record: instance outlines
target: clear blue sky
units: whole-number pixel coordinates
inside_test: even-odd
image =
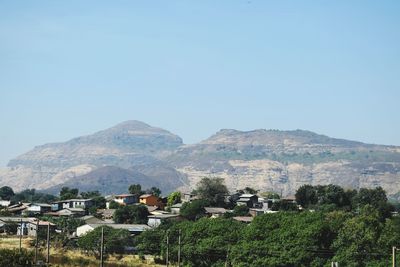
[[[305,129],[335,137],[372,143],[400,145],[400,1],[275,1],[259,0],[143,1],[26,1],[2,0],[0,6],[0,166],[4,166],[12,158],[40,144],[61,141],[107,128],[125,120],[134,119],[167,129],[181,136],[185,143],[193,143],[206,138],[223,127],[244,130],[264,128],[269,129]]]

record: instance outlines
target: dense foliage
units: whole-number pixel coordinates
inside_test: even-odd
[[[7,186],[2,186],[4,187],[0,187],[0,199],[5,200],[9,200],[14,196],[14,192],[13,189]]]
[[[114,213],[114,220],[116,223],[137,224],[146,224],[147,222],[147,217],[149,214],[147,207],[143,205],[131,205],[129,206],[122,206],[118,207]]]
[[[101,244],[101,229],[104,228],[104,247],[106,253],[120,253],[124,252],[124,248],[128,246],[132,245],[132,240],[129,231],[124,229],[114,229],[108,226],[104,226],[102,227],[98,227],[79,238],[78,242],[78,246],[82,249],[91,254],[98,255],[100,254]]]
[[[28,267],[33,266],[33,251],[29,251],[25,249],[20,250],[18,249],[6,249],[2,248],[1,250],[0,248],[0,266],[15,267],[19,267],[23,266]]]
[[[228,195],[228,190],[224,183],[222,178],[213,178],[203,177],[197,185],[195,192],[198,196],[200,198],[206,200],[211,204],[209,205],[223,207],[225,204],[225,196]]]
[[[15,194],[11,199],[14,202],[27,202],[46,203],[50,203],[57,200],[57,197],[53,195],[44,193],[38,192],[34,189],[27,189]]]

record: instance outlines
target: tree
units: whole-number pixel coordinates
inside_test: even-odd
[[[78,242],[78,246],[82,249],[87,251],[90,253],[98,256],[100,254],[100,250],[101,228],[103,227],[104,231],[104,245],[106,253],[120,253],[124,252],[124,247],[128,246],[133,244],[129,231],[125,229],[114,229],[108,226],[100,226],[102,227],[98,227],[79,238]]]
[[[147,207],[143,205],[131,205],[127,206],[120,206],[114,213],[114,220],[116,223],[135,224],[146,224],[147,222],[147,217],[149,214]]]
[[[225,202],[225,197],[228,193],[227,187],[225,186],[224,181],[222,178],[213,178],[203,177],[197,185],[196,192],[198,196],[202,199],[206,200],[213,206],[224,206]]]
[[[140,184],[134,184],[130,185],[128,189],[130,194],[132,194],[136,196],[137,197],[138,197],[144,193],[142,190],[142,188]]]
[[[172,192],[167,198],[167,206],[169,206],[169,207],[173,205],[181,202],[181,192],[175,191],[177,192]]]
[[[295,266],[324,266],[331,254],[326,253],[330,245],[327,241],[329,234],[329,227],[322,213],[314,212],[293,213],[291,212],[279,212],[279,213],[259,215],[255,217],[251,224],[245,227],[241,235],[241,241],[233,245],[232,249],[229,255],[231,260],[232,266],[268,266],[272,267]],[[325,253],[314,253],[322,251]]]
[[[155,187],[152,187],[148,190],[147,191],[148,193],[158,197],[162,196],[161,195],[161,190],[159,188]]]
[[[164,257],[166,250],[166,236],[168,233],[169,239],[169,261],[173,263],[177,263],[178,245],[178,232],[181,231],[181,262],[183,266],[197,266],[201,267],[216,266],[224,266],[230,247],[240,239],[242,230],[247,226],[236,221],[229,219],[216,218],[211,220],[207,218],[203,218],[195,222],[187,221],[176,223],[172,223],[167,229],[164,224],[154,230],[146,231],[137,238],[138,248],[142,253],[151,253],[151,254]]]
[[[115,201],[113,200],[111,201],[110,201],[109,205],[109,209],[118,209],[121,205]]]
[[[295,193],[296,202],[300,205],[305,208],[309,206],[309,205],[313,205],[317,203],[318,200],[317,193],[313,186],[308,184],[298,187],[300,188]]]
[[[58,198],[56,196],[49,194],[38,192],[34,189],[27,189],[15,194],[11,199],[11,201],[16,202],[31,202],[46,203],[50,203],[56,201]]]
[[[258,191],[250,187],[245,187],[244,192],[250,194],[257,194]]]
[[[267,199],[280,199],[280,197],[278,193],[272,192],[265,192],[261,193],[261,196]]]
[[[4,186],[0,188],[0,199],[6,200],[10,200],[12,196],[13,197],[14,196],[14,192],[12,188],[8,186]]]
[[[73,199],[78,197],[79,190],[77,188],[73,188],[71,189],[68,187],[62,187],[60,193],[60,199],[63,200],[69,199]]]
[[[25,249],[20,250],[18,249],[7,249],[4,248],[0,249],[0,266],[15,267],[27,266],[26,267],[34,266],[33,261],[34,257],[33,254],[33,250],[29,251]]]
[[[202,199],[196,199],[198,200],[194,200],[191,202],[187,202],[183,204],[180,210],[180,215],[184,217],[189,220],[196,220],[204,216],[205,215],[205,211],[204,207],[208,206],[209,205],[209,201]]]
[[[336,253],[332,261],[337,261],[341,263],[341,265],[351,267],[366,266],[368,262],[369,262],[379,259],[379,255],[377,255],[377,243],[383,226],[379,219],[379,212],[369,205],[366,205],[362,210],[360,215],[346,221],[340,230],[338,236],[333,245]]]

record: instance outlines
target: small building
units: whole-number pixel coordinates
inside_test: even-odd
[[[176,214],[173,214],[169,213],[167,214],[163,214],[149,215],[148,218],[148,226],[153,227],[158,227],[163,221],[170,220],[179,220],[180,218],[180,216]]]
[[[181,196],[181,201],[184,202],[190,202],[196,199],[198,199],[197,195],[192,193],[184,192],[186,193],[182,193]]]
[[[91,207],[94,205],[92,204],[94,204],[92,199],[67,199],[69,200],[65,200],[54,202],[52,204],[52,211],[58,211],[63,209],[72,208],[81,208],[86,210]]]
[[[238,200],[236,201],[237,205],[245,205],[250,208],[252,208],[256,206],[258,202],[258,196],[253,194],[242,194]]]
[[[59,216],[74,217],[80,217],[85,215],[86,213],[86,211],[82,208],[67,208],[60,210],[57,212]]]
[[[263,209],[250,208],[252,209],[249,209],[249,214],[254,217],[264,214],[267,211]]]
[[[0,200],[0,206],[2,207],[6,207],[10,206],[11,202],[12,201],[6,200]]]
[[[222,217],[227,211],[225,208],[213,207],[205,207],[205,212],[209,217],[214,218]]]
[[[170,207],[170,209],[172,214],[180,214],[180,210],[181,210],[183,204],[182,203],[178,203],[173,205]]]
[[[33,203],[22,212],[23,214],[30,215],[37,215],[46,213],[51,211],[51,207],[53,207],[49,204],[41,203]]]
[[[156,206],[161,209],[165,208],[164,207],[164,204],[160,198],[156,196],[149,194],[144,194],[139,197],[139,203],[149,206]]]
[[[128,205],[133,204],[137,202],[137,199],[135,195],[131,194],[121,194],[119,195],[115,195],[113,200],[119,204],[122,205]]]
[[[125,229],[129,231],[132,235],[138,235],[144,231],[147,230],[151,229],[148,225],[142,224],[115,224],[95,223],[89,223],[91,224],[87,224],[77,227],[76,232],[77,237],[80,237],[93,230],[98,227],[104,226],[108,226],[113,228],[116,229]]]
[[[32,219],[27,225],[27,235],[30,236],[36,236],[38,231],[42,231],[42,230],[47,232],[48,227],[50,228],[50,232],[54,232],[56,225],[50,222],[38,220],[36,219]]]
[[[13,205],[12,205],[7,208],[8,209],[6,210],[15,215],[21,215],[23,211],[27,209],[31,204],[32,203],[18,203]]]

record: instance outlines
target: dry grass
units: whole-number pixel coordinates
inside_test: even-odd
[[[19,248],[19,244],[20,240],[19,237],[11,236],[3,236],[1,237],[0,238],[0,248],[9,248],[7,249],[14,248]],[[22,240],[22,247],[25,248],[30,248],[30,241],[33,240],[29,237],[24,237]]]
[[[99,260],[92,255],[88,255],[78,250],[64,250],[51,248],[50,252],[51,266],[56,267],[77,267],[81,266],[90,267],[99,267]],[[156,267],[161,265],[154,264],[152,257],[146,257],[146,260],[141,260],[138,256],[134,255],[108,255],[107,259],[105,262],[105,266],[114,267]],[[0,248],[19,248],[19,237],[13,236],[0,236]],[[29,237],[24,237],[22,240],[22,247],[28,249],[33,250],[34,248],[30,244],[33,238]],[[43,259],[46,252],[45,248],[41,247],[39,250],[41,257],[39,258]]]

